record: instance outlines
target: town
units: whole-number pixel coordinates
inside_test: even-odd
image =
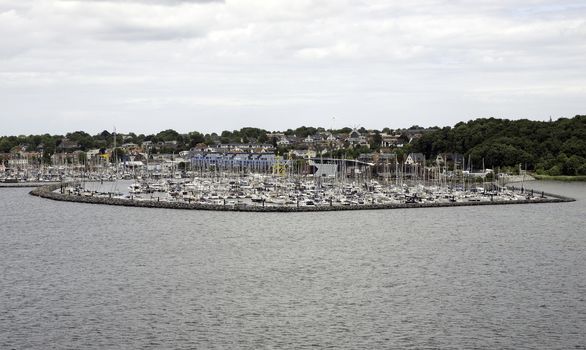
[[[435,159],[427,159],[421,152],[409,152],[413,143],[425,134],[437,129],[414,126],[408,129],[372,131],[361,128],[345,128],[337,131],[304,127],[284,132],[269,132],[254,128],[244,128],[238,131],[204,135],[194,132],[182,135],[173,130],[166,130],[151,136],[118,133],[105,131],[93,137],[83,132],[70,133],[62,137],[35,137],[32,142],[19,144],[0,154],[0,181],[6,182],[45,181],[55,181],[63,177],[77,177],[84,176],[99,180],[126,179],[153,176],[159,177],[186,176],[186,172],[193,169],[218,170],[246,169],[251,172],[270,173],[292,171],[294,162],[298,173],[315,174],[319,164],[333,164],[345,161],[344,170],[347,176],[353,176],[367,170],[371,176],[388,179],[400,173],[410,178],[425,175],[427,164],[427,175],[430,179],[437,170],[432,166],[461,171],[471,171],[475,168],[465,160],[463,154],[451,153],[437,155]],[[338,170],[323,166],[319,172],[323,175],[333,175]],[[302,160],[307,161],[302,169],[299,164]]]
[[[366,171],[372,178],[384,179],[437,178],[439,174],[462,177],[473,174],[492,180],[493,173],[523,176],[525,169],[534,176],[546,177],[567,176],[579,179],[586,174],[586,148],[584,137],[586,130],[586,115],[564,118],[553,121],[538,121],[483,118],[459,123],[452,127],[436,127],[426,128],[415,125],[409,128],[397,129],[384,128],[380,130],[361,128],[326,129],[305,126],[280,132],[248,127],[238,130],[204,134],[196,131],[182,133],[169,129],[150,135],[104,131],[93,136],[82,131],[58,135],[0,136],[0,182],[47,181],[69,176],[99,177],[104,179],[123,178],[130,179],[139,176],[180,176],[191,170],[213,170],[238,168],[252,172],[270,173],[287,171],[306,174],[316,174],[316,164],[345,164],[335,169],[349,178]],[[322,173],[328,167],[322,166]]]

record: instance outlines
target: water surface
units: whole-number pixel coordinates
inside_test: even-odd
[[[0,189],[0,348],[62,349],[153,348],[324,348],[349,349],[397,348],[454,348],[569,349],[586,347],[586,238],[585,219],[586,183],[530,183],[536,189],[578,197],[574,203],[309,213],[236,213],[116,207],[51,201],[27,195],[27,189]]]

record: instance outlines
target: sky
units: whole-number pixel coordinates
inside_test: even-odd
[[[379,0],[116,0],[0,0],[0,135],[59,134],[80,130],[95,134],[103,130],[149,134],[164,130],[216,132],[248,126],[280,131],[305,125],[325,128],[364,127],[368,129],[399,128],[413,126],[447,126],[481,117],[546,120],[586,113],[586,1],[497,0],[419,0],[401,1]]]

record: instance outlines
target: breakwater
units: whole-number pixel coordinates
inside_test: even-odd
[[[56,182],[50,181],[52,182],[17,182],[13,183],[9,182],[0,182],[0,188],[23,188],[40,187],[55,184],[60,184],[60,182]]]
[[[481,201],[434,203],[430,202],[416,203],[374,204],[369,204],[345,206],[331,205],[333,206],[270,206],[248,205],[216,205],[196,203],[180,202],[173,202],[149,200],[136,200],[95,196],[73,195],[54,192],[61,187],[61,183],[34,188],[29,194],[40,197],[60,201],[93,204],[111,205],[133,207],[196,210],[232,211],[249,212],[305,212],[328,211],[355,210],[371,210],[417,208],[452,207],[487,205],[535,204],[540,203],[558,203],[575,201],[575,199],[554,194],[543,194],[547,197],[537,197],[530,199],[503,201]]]

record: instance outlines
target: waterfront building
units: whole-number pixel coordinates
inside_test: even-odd
[[[213,167],[216,168],[232,169],[236,168],[241,169],[249,169],[263,172],[270,171],[277,161],[276,155],[272,152],[215,152],[197,151],[190,154],[190,162],[193,168],[198,169],[196,168],[208,169]]]
[[[228,143],[226,144],[218,144],[210,147],[211,151],[222,152],[245,152],[252,153],[254,152],[269,153],[274,151],[274,146],[270,144],[248,143]]]

